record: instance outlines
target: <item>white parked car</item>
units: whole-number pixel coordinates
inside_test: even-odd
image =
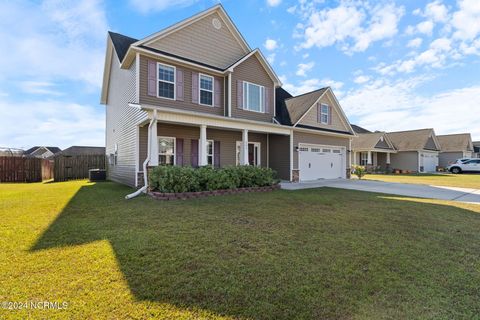
[[[461,161],[457,160],[457,162],[448,166],[447,169],[449,171],[456,174],[464,172],[480,172],[480,159],[469,159],[465,161]]]

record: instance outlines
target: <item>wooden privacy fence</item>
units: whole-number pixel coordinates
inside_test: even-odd
[[[86,155],[66,156],[61,154],[54,157],[54,181],[65,181],[75,179],[83,179],[88,178],[90,168],[91,169],[105,169],[105,155]]]
[[[47,180],[53,179],[54,177],[54,160],[52,159],[43,159],[42,162],[41,169],[42,177],[42,181]]]
[[[42,182],[42,162],[47,162],[50,160],[46,160],[37,158],[13,157],[5,157],[1,156],[0,159],[0,182]]]

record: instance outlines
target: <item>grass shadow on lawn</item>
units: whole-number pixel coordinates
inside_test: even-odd
[[[471,211],[444,205],[421,203],[382,198],[375,194],[327,188],[297,191],[281,191],[265,194],[247,194],[186,201],[160,202],[143,197],[128,201],[122,199],[130,190],[111,182],[82,187],[34,246],[31,251],[78,245],[105,239],[111,243],[120,267],[136,299],[175,304],[180,307],[208,310],[217,314],[258,319],[409,317],[441,317],[470,316],[478,314],[478,287],[471,284],[480,282],[478,268],[480,215]]]

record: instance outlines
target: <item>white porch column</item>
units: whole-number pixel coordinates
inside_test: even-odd
[[[207,126],[205,125],[201,125],[200,128],[200,132],[199,151],[199,166],[205,166],[208,164],[207,155]]]
[[[386,164],[390,164],[390,152],[387,152],[386,157]]]
[[[369,151],[368,152],[367,164],[370,165],[372,164],[372,153],[373,152]]]
[[[156,117],[156,113],[155,111],[154,119],[155,119],[148,133],[149,133],[149,137],[150,151],[150,157],[149,166],[158,166],[159,154],[158,143],[157,124]]]
[[[243,129],[242,132],[242,141],[241,146],[240,161],[240,165],[247,165],[249,164],[248,153],[248,131],[247,129]]]

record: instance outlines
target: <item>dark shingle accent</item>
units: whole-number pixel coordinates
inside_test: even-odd
[[[275,117],[278,122],[283,125],[292,125],[289,113],[288,112],[285,102],[285,100],[292,97],[292,95],[284,89],[280,87],[275,89],[275,96],[276,112]]]
[[[132,44],[138,41],[138,40],[127,36],[109,31],[108,33],[112,41],[113,45],[118,57],[119,61],[122,62],[131,44]]]
[[[368,130],[357,125],[353,124],[351,124],[351,126],[355,133],[359,134],[366,133],[370,133],[372,132]]]

